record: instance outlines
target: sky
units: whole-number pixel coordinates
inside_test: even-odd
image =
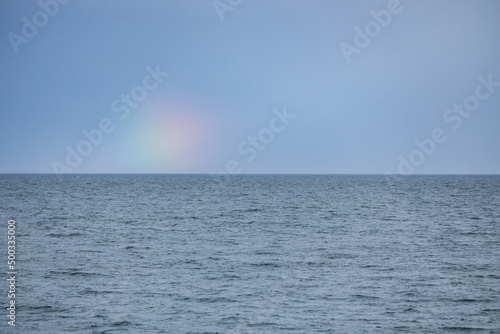
[[[0,173],[159,173],[408,174],[499,174],[500,170],[500,1],[442,0],[337,1],[323,0],[228,0],[142,1],[60,0],[20,1],[0,1]]]

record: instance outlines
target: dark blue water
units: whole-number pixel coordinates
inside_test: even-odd
[[[500,333],[500,176],[415,176],[399,179],[388,179],[382,176],[247,176],[223,177],[179,175],[75,175],[61,178],[49,175],[0,175],[0,206],[4,255],[6,261],[7,219],[16,219],[18,272],[17,319],[15,331],[7,326],[6,309],[1,316],[0,332],[39,333],[241,333]],[[7,305],[7,283],[2,279],[1,305]]]

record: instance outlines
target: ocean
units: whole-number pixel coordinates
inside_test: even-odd
[[[248,175],[222,176],[196,175],[46,175],[2,174],[0,178],[1,245],[4,267],[0,284],[2,308],[0,333],[366,333],[500,333],[500,176],[420,176],[398,177],[359,175]],[[7,325],[7,221],[16,220],[16,327]]]

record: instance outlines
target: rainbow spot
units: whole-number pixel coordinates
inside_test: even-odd
[[[122,122],[130,122],[123,134],[127,147],[128,153],[134,161],[130,161],[132,165],[139,169],[157,173],[190,173],[205,172],[206,161],[210,158],[216,131],[214,131],[213,122],[208,111],[185,102],[173,101],[151,97],[137,109],[133,111],[134,115]]]

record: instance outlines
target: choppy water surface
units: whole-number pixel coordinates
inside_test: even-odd
[[[170,175],[76,175],[59,178],[48,175],[0,175],[0,206],[5,236],[7,219],[14,218],[17,224],[18,248],[18,307],[16,332],[29,333],[331,333],[412,332],[417,333],[468,332],[500,333],[500,176],[415,176],[394,180],[379,176],[237,176],[226,179],[209,176]],[[1,315],[0,333],[6,328],[6,316]],[[2,290],[7,292],[7,285],[2,278]],[[6,294],[2,293],[2,303],[6,306]]]

